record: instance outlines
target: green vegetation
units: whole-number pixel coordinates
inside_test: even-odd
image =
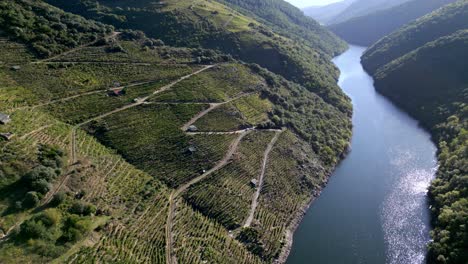
[[[26,0],[18,1],[7,0],[0,3],[0,28],[11,37],[27,44],[32,51],[41,57],[47,57],[81,45],[90,43],[105,35],[112,32],[112,27],[88,20],[72,14],[66,13],[61,10],[39,1]]]
[[[211,167],[221,157],[223,152],[211,154],[212,148],[198,143],[197,151],[192,153],[188,150],[191,145],[191,137],[184,134],[180,127],[197,113],[204,109],[205,105],[171,104],[152,104],[141,106],[115,114],[99,122],[93,123],[88,126],[88,131],[92,131],[104,144],[116,149],[120,153],[131,163],[162,180],[170,186],[176,186],[199,174],[203,170]],[[212,142],[218,151],[222,149],[222,145]]]
[[[384,0],[355,0],[351,1],[345,3],[344,7],[338,6],[341,10],[331,18],[329,18],[327,24],[332,24],[341,23],[348,20],[359,17],[364,16],[376,12],[376,11],[388,9],[402,4],[410,0],[394,0],[390,1]]]
[[[174,229],[179,231],[174,236],[176,250],[175,254],[177,259],[182,263],[203,263],[204,261],[214,263],[230,263],[249,264],[264,263],[258,256],[247,251],[243,245],[228,234],[226,230],[221,225],[214,222],[200,213],[191,211],[191,208],[182,201],[180,201],[180,208],[177,212],[174,225]]]
[[[351,109],[348,99],[337,85],[338,71],[330,62],[330,56],[344,50],[345,45],[332,34],[326,31],[313,21],[306,18],[296,9],[285,3],[278,1],[262,1],[266,5],[279,9],[271,17],[266,8],[259,9],[256,1],[243,2],[229,1],[229,6],[213,1],[179,1],[171,0],[155,4],[148,0],[136,2],[132,1],[118,2],[105,0],[101,1],[61,1],[49,0],[48,2],[69,11],[90,18],[111,24],[118,28],[130,28],[144,31],[148,36],[161,38],[166,44],[188,47],[201,47],[213,49],[229,54],[246,62],[256,63],[275,73],[279,74],[290,80],[303,84],[306,88],[322,97],[325,101],[336,106],[343,112],[350,113]],[[254,14],[251,10],[258,10]]]
[[[231,63],[218,65],[204,72],[176,84],[171,90],[164,92],[152,99],[152,101],[163,102],[204,102],[208,103],[215,102],[223,102],[240,94],[255,91],[262,85],[262,79],[258,76],[254,75],[250,69],[238,63]]]
[[[430,263],[462,263],[468,260],[468,256],[465,249],[468,245],[467,232],[463,226],[468,220],[468,213],[467,209],[468,193],[466,182],[468,156],[466,151],[468,147],[467,131],[468,127],[468,113],[466,103],[468,99],[468,78],[465,73],[468,66],[467,48],[468,30],[463,30],[429,43],[388,64],[376,73],[376,86],[379,91],[394,101],[421,121],[425,126],[431,130],[439,146],[439,153],[438,158],[440,166],[437,175],[437,179],[433,181],[430,190],[434,227],[432,234],[434,242],[430,244],[429,253]]]
[[[264,2],[266,8],[261,9],[257,2],[175,1],[160,2],[148,1],[49,1],[98,22],[67,13],[40,1],[22,0],[0,5],[0,26],[5,37],[0,40],[0,112],[11,115],[11,122],[0,125],[0,133],[12,132],[14,137],[0,140],[0,263],[61,263],[82,262],[165,263],[168,256],[180,263],[271,263],[278,257],[296,212],[304,206],[342,156],[350,138],[351,104],[336,85],[337,70],[328,60],[344,48],[343,43],[316,23],[302,16],[298,10],[280,1]],[[252,186],[251,179],[258,179],[268,144],[281,135],[271,152],[265,174],[265,186]],[[251,211],[255,219],[251,224],[255,237],[237,235]],[[293,83],[257,65],[244,63],[238,58],[258,63],[305,85]],[[226,131],[246,126],[259,128],[244,134],[233,134]],[[250,206],[257,188],[262,188],[257,209]],[[199,133],[188,133],[182,129],[194,121]],[[25,35],[17,36],[8,28],[23,26]],[[208,170],[215,170],[207,178],[200,178]],[[116,32],[102,21],[118,28]],[[47,52],[39,50],[40,45],[48,48]],[[58,32],[61,23],[67,28]],[[235,123],[229,118],[235,112]],[[264,201],[272,199],[272,207]],[[279,12],[267,12],[270,7]],[[12,14],[17,18],[6,21]]]
[[[342,52],[347,45],[331,33],[322,27],[315,21],[305,16],[302,11],[285,1],[279,0],[221,0],[220,2],[226,3],[233,8],[248,16],[253,17],[260,22],[271,27],[280,34],[309,46],[313,48],[317,48],[329,55],[336,55]]]
[[[21,70],[9,73],[16,82],[22,86],[32,90],[36,97],[40,98],[40,102],[58,99],[98,90],[105,92],[106,89],[112,88],[118,83],[125,86],[132,83],[149,82],[154,82],[163,84],[182,76],[191,72],[192,68],[188,66],[145,65],[133,65],[127,64],[121,65],[97,63],[87,64],[33,64],[25,65]],[[141,88],[143,94],[153,87],[143,86],[138,87],[133,87],[128,89],[129,95]]]
[[[362,61],[364,68],[370,73],[374,75],[379,68],[404,55],[424,45],[441,37],[449,35],[459,30],[466,29],[468,22],[468,2],[463,0],[459,0],[422,17],[406,25],[380,40],[368,49],[362,57]]]
[[[454,2],[455,0],[413,0],[388,9],[378,11],[362,16],[356,17],[340,23],[331,25],[329,27],[333,32],[350,43],[363,46],[369,46],[371,45],[383,37],[398,29],[405,24],[431,12],[447,4]]]
[[[243,138],[235,157],[232,162],[211,175],[203,181],[191,187],[184,196],[188,203],[208,217],[215,219],[229,230],[233,230],[240,227],[245,220],[248,214],[254,190],[250,183],[251,179],[257,179],[260,173],[263,155],[267,145],[273,136],[272,132],[253,132]]]

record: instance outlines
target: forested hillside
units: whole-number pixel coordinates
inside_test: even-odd
[[[402,56],[438,38],[452,34],[458,30],[467,28],[468,22],[468,1],[464,0],[460,0],[456,2],[443,7],[412,22],[406,25],[392,33],[386,36],[370,47],[366,52],[362,58],[363,65],[366,70],[373,74],[381,67]]]
[[[410,0],[394,0],[390,1],[386,0],[355,0],[345,9],[333,18],[328,24],[335,24],[343,22],[348,20],[354,18],[362,16],[381,10],[387,9],[396,6]]]
[[[257,64],[292,81],[299,82],[326,100],[338,106],[344,112],[350,113],[351,107],[349,101],[337,85],[338,71],[330,61],[330,56],[344,50],[345,44],[332,34],[321,29],[318,24],[303,17],[301,21],[292,19],[291,15],[300,11],[286,3],[277,1],[265,1],[270,5],[281,6],[280,11],[274,12],[274,17],[266,18],[265,9],[258,9],[255,13],[249,12],[235,11],[240,8],[246,10],[237,4],[235,9],[223,4],[226,1],[178,1],[172,0],[157,3],[149,0],[139,1],[111,1],[107,0],[91,1],[76,0],[68,1],[47,0],[48,2],[71,12],[90,18],[114,25],[117,28],[128,28],[142,30],[151,37],[160,38],[167,44],[179,46],[200,47],[215,49],[231,55],[244,61]],[[298,39],[299,31],[307,32],[306,37]],[[248,6],[255,6],[259,3],[242,1]],[[232,4],[239,2],[228,1]]]
[[[364,54],[363,63],[374,76],[376,89],[406,110],[430,130],[439,147],[438,160],[440,166],[437,173],[437,178],[432,183],[429,192],[434,228],[431,234],[433,241],[429,246],[429,263],[466,263],[468,259],[468,233],[465,226],[468,221],[468,131],[468,77],[465,72],[468,67],[468,32],[467,1],[458,1],[457,3],[447,6],[408,25],[381,40]]]
[[[97,40],[98,38],[110,33],[114,29],[110,26],[106,26],[98,22],[89,21],[81,17],[64,12],[61,10],[44,4],[40,1],[2,1],[0,4],[0,23],[2,31],[11,37],[24,43],[27,43],[35,54],[44,57],[56,54],[77,46]]]
[[[348,42],[354,44],[368,47],[383,37],[398,29],[402,26],[443,6],[456,1],[457,0],[412,0],[412,1],[387,9],[374,12],[370,14],[350,19],[341,23],[330,25],[329,29]]]
[[[307,30],[307,25],[292,19],[274,23],[255,14],[258,20],[215,2],[189,3],[175,1],[167,5],[156,2],[121,1],[89,10],[87,5],[69,6],[77,12],[86,6],[86,14],[102,22],[92,21],[36,0],[4,0],[0,5],[0,187],[0,263],[234,263],[239,264],[284,262],[291,243],[291,235],[304,210],[325,184],[331,172],[349,148],[351,126],[349,101],[333,83],[338,75],[325,50],[306,47],[307,54],[291,49],[301,42],[293,28]],[[215,50],[201,48],[205,40],[230,37],[251,41],[252,52],[285,52],[280,61],[299,60],[295,80],[308,79],[311,83],[295,83],[256,64],[247,63],[222,52],[221,48]],[[139,24],[152,36],[130,29]],[[186,41],[192,47],[174,47],[167,44],[173,41],[180,46]],[[318,30],[314,33],[332,35],[310,22]],[[281,35],[281,27],[292,35]],[[290,13],[286,8],[279,17]]]
[[[220,0],[239,11],[249,16],[254,17],[275,30],[288,37],[300,42],[313,48],[319,49],[330,55],[334,56],[342,52],[345,45],[342,41],[337,39],[331,32],[322,27],[315,21],[306,16],[297,8],[282,0]]]
[[[315,6],[307,7],[303,9],[304,14],[311,17],[320,22],[326,25],[330,23],[336,16],[342,12],[348,7],[356,0],[344,0],[338,2],[329,4],[324,6]]]

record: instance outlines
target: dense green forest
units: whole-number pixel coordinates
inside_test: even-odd
[[[281,11],[270,15],[260,8],[255,14],[248,11],[255,2],[245,6],[209,1],[170,1],[166,3],[148,1],[55,1],[74,13],[68,13],[42,1],[8,0],[0,4],[0,166],[0,263],[86,263],[90,261],[102,263],[263,263],[282,262],[290,243],[288,236],[294,228],[294,222],[327,181],[329,175],[348,150],[351,136],[351,107],[348,99],[336,85],[338,72],[328,59],[345,48],[344,42],[308,18],[295,16],[301,11],[279,1],[264,1]],[[252,181],[259,178],[264,163],[265,185],[252,186]],[[289,80],[265,68],[262,64],[286,76],[287,71],[295,74]],[[260,192],[256,208],[252,204],[256,190]],[[270,61],[261,61],[265,55]]]
[[[412,0],[412,1],[404,3],[398,6],[383,10],[380,10],[366,15],[353,18],[337,24],[330,25],[329,29],[348,42],[354,44],[368,47],[383,37],[398,29],[405,24],[431,12],[449,3],[455,2],[455,0]]]
[[[449,35],[461,29],[466,29],[468,22],[468,2],[463,0],[459,0],[422,17],[406,25],[383,38],[369,48],[361,59],[364,67],[369,73],[373,74],[382,66],[422,46],[428,42],[436,40],[438,38]]]
[[[376,89],[412,115],[430,130],[439,147],[438,157],[439,167],[436,180],[432,182],[429,192],[433,225],[431,233],[433,240],[429,246],[428,263],[467,263],[468,233],[465,226],[468,221],[468,165],[468,77],[465,72],[468,67],[468,18],[467,13],[468,1],[458,1],[403,27],[402,29],[384,38],[368,50],[363,57],[363,65],[374,75]]]
[[[319,28],[320,26],[302,15],[294,20],[288,15],[300,12],[290,5],[283,3],[281,11],[273,13],[273,17],[257,21],[258,17],[266,16],[265,9],[260,9],[254,13],[245,11],[242,7],[236,5],[235,9],[216,1],[168,1],[156,3],[148,0],[136,2],[132,1],[84,1],[80,0],[66,1],[48,0],[48,2],[71,12],[106,23],[110,23],[117,28],[129,28],[144,31],[148,36],[162,39],[167,44],[178,46],[199,47],[215,49],[233,56],[246,62],[257,64],[292,81],[301,83],[311,91],[317,93],[328,102],[335,104],[344,112],[351,113],[351,104],[344,94],[337,85],[338,71],[330,61],[332,55],[343,51],[346,47],[343,41],[333,35]],[[281,2],[266,1],[270,6]],[[298,32],[308,32],[302,35]],[[239,8],[244,10],[240,14]],[[306,36],[298,39],[300,35]]]
[[[40,1],[2,1],[0,4],[0,25],[5,34],[18,40],[28,44],[36,54],[42,57],[47,57],[95,40],[111,32],[114,28],[102,24],[102,23],[90,21],[83,18],[46,5]]]

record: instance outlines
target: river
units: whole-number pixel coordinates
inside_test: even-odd
[[[320,196],[311,206],[295,233],[293,245],[287,264],[323,264],[381,263],[402,264],[417,264],[425,262],[426,246],[429,240],[429,211],[427,201],[427,189],[431,181],[435,176],[436,164],[436,148],[430,138],[429,133],[419,127],[417,122],[375,91],[372,78],[364,71],[360,63],[360,57],[366,48],[351,46],[349,50],[333,60],[341,72],[338,84],[352,100],[354,108],[352,150],[345,160],[338,166]]]

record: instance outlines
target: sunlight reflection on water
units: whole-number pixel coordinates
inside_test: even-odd
[[[437,168],[429,169],[419,169],[415,167],[417,155],[406,150],[392,156],[395,158],[391,162],[403,175],[396,184],[382,205],[382,215],[381,213],[385,241],[387,245],[387,263],[394,264],[421,264],[425,262],[426,247],[429,240],[429,231],[423,220],[424,218],[421,214],[427,205],[427,192],[431,181],[434,177]]]

